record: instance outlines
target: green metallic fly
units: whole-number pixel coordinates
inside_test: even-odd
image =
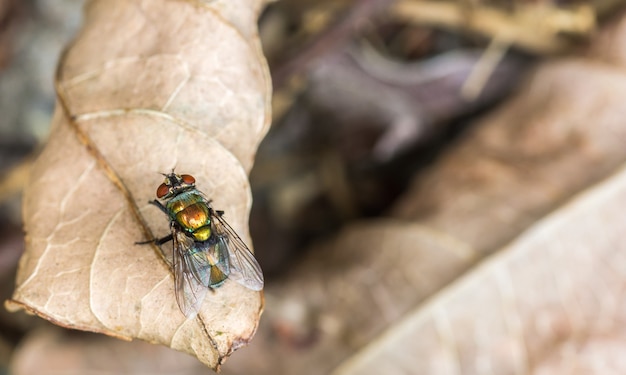
[[[173,247],[171,264],[175,281],[175,294],[180,309],[187,318],[192,318],[198,313],[208,289],[218,288],[229,278],[252,290],[258,291],[263,289],[264,281],[260,266],[249,249],[223,217],[224,212],[215,210],[211,207],[210,202],[195,186],[195,177],[184,174],[180,175],[173,172],[165,175],[165,181],[157,188],[156,195],[163,203],[156,199],[149,202],[157,207],[167,215],[170,221],[170,234],[162,238],[151,241],[159,245],[172,241]]]

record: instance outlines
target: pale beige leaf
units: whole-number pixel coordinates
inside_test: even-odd
[[[225,211],[227,220],[250,244],[246,220],[251,201],[247,178],[257,146],[269,126],[269,80],[265,62],[259,51],[255,20],[261,2],[233,1],[228,2],[94,0],[87,5],[84,27],[61,61],[57,78],[58,102],[48,143],[35,165],[24,199],[24,209],[27,249],[21,261],[13,303],[63,326],[103,333],[125,339],[139,338],[192,354],[214,369],[235,349],[249,341],[254,333],[263,304],[262,295],[231,282],[208,295],[198,318],[186,320],[175,302],[172,273],[152,246],[137,246],[134,242],[168,233],[167,220],[159,210],[148,204],[163,178],[156,172],[176,171],[195,175],[198,188],[212,198],[214,207]]]
[[[101,335],[65,330],[46,325],[29,333],[14,353],[9,370],[12,375],[26,375],[30,374],[45,375],[61,374],[65,375],[104,374],[119,374],[130,375],[151,374],[184,375],[207,374],[207,368],[193,357],[158,345],[154,345],[138,340],[127,342]]]

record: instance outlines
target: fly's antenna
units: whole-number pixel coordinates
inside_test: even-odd
[[[166,177],[172,174],[175,174],[175,170],[177,166],[175,165],[171,170],[171,172],[169,174],[161,172],[156,172],[164,176],[165,177]]]

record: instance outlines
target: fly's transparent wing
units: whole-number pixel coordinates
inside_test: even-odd
[[[215,232],[218,238],[218,246],[228,249],[229,269],[223,271],[228,273],[229,278],[252,290],[258,291],[263,289],[264,284],[264,280],[261,268],[251,252],[246,245],[227,222],[223,219],[221,214],[216,212],[211,209],[211,214],[215,224]]]
[[[195,276],[195,272],[189,267],[189,260],[187,256],[189,250],[193,249],[194,241],[182,232],[173,229],[173,257],[172,264],[174,273],[175,285],[175,293],[178,305],[185,316],[190,319],[197,315],[207,292],[207,287]]]
[[[208,261],[206,254],[206,245],[202,243],[197,242],[185,235],[191,242],[191,246],[185,254],[185,260],[187,269],[189,269],[196,281],[206,287],[210,286],[211,265]]]

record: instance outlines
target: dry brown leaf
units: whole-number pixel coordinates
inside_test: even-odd
[[[57,78],[59,101],[53,120],[49,142],[36,163],[23,201],[27,248],[21,262],[11,308],[22,307],[62,326],[103,333],[128,340],[135,338],[165,345],[194,355],[213,369],[217,368],[228,354],[249,341],[255,332],[262,306],[262,294],[229,282],[207,297],[198,318],[186,320],[175,302],[171,272],[152,247],[134,245],[148,236],[162,236],[168,232],[166,220],[161,212],[148,204],[162,178],[157,172],[177,171],[195,175],[198,187],[212,199],[215,208],[225,210],[228,222],[249,242],[246,218],[252,203],[247,178],[257,146],[269,126],[269,79],[256,34],[256,18],[262,2],[232,1],[159,1],[95,0],[86,7],[85,26],[61,62]]]
[[[553,211],[582,191],[615,172],[626,161],[626,111],[622,101],[626,94],[626,76],[620,51],[596,51],[583,58],[564,58],[541,65],[518,96],[482,121],[415,183],[393,212],[394,219],[381,219],[344,230],[336,239],[311,250],[311,255],[290,274],[283,284],[267,288],[268,309],[257,334],[264,338],[264,345],[245,348],[238,360],[225,368],[228,373],[287,374],[327,374],[340,365],[339,373],[505,374],[532,371],[539,373],[569,373],[564,367],[552,372],[543,369],[568,363],[574,342],[583,356],[614,353],[622,332],[609,335],[606,327],[618,329],[621,315],[618,295],[625,281],[619,241],[624,231],[621,218],[626,180],[623,176],[560,211]],[[623,48],[626,18],[601,37],[602,45]],[[450,290],[445,286],[476,265],[473,275],[459,280]],[[481,258],[500,251],[502,255],[482,265]],[[501,248],[532,226],[532,230],[523,235],[512,246]],[[598,273],[598,285],[589,286]]]
[[[340,367],[334,374],[439,374],[448,373],[471,374],[617,374],[626,372],[623,354],[626,349],[626,307],[623,296],[626,283],[626,244],[623,239],[626,228],[624,209],[626,205],[626,169],[587,192],[534,226],[495,256],[482,264],[429,302],[412,311],[376,340]]]
[[[484,255],[501,246],[574,193],[606,176],[626,159],[626,128],[622,119],[626,117],[626,107],[622,104],[626,93],[626,75],[622,69],[600,64],[590,59],[569,58],[545,64],[536,71],[522,94],[484,120],[453,152],[444,156],[432,171],[416,179],[412,188],[395,206],[394,216],[407,220],[417,220],[460,239]],[[485,230],[496,225],[498,230]]]

